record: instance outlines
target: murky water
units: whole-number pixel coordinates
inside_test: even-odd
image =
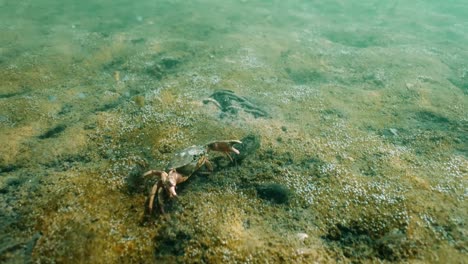
[[[0,261],[8,263],[174,263],[306,263],[365,262],[462,263],[467,257],[466,205],[468,170],[468,49],[468,4],[461,0],[448,3],[437,1],[263,1],[259,0],[219,1],[107,1],[0,1]],[[218,140],[243,140],[234,146],[241,154],[210,151],[203,165],[197,153],[191,161],[173,155],[192,145],[202,146]],[[177,198],[170,198],[168,183],[159,174],[143,175],[148,170],[169,171],[169,163],[182,173],[182,165],[197,165],[185,169],[182,176],[191,176],[176,186]],[[161,186],[150,214],[148,204],[151,189],[161,178]]]

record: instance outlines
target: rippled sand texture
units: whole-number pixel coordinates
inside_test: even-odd
[[[52,263],[281,263],[363,263],[380,262],[431,263],[462,263],[467,257],[467,240],[468,118],[468,57],[467,4],[460,0],[443,3],[439,1],[262,1],[258,0],[226,1],[30,1],[0,0],[0,263]],[[225,156],[213,153],[214,173],[196,174],[177,188],[178,198],[165,202],[166,215],[145,215],[145,202],[155,180],[140,176],[149,169],[164,169],[177,150],[218,139],[240,139],[250,135],[260,141],[260,148],[238,164],[231,164]],[[267,117],[255,117],[240,107],[224,113],[214,104],[202,101],[221,89],[230,90],[268,113]]]

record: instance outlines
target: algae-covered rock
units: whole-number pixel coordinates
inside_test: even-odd
[[[241,139],[242,144],[236,144],[235,147],[239,150],[240,154],[236,155],[232,158],[237,162],[241,162],[246,158],[252,156],[260,147],[260,137],[257,135],[251,134]]]
[[[223,113],[227,113],[233,115],[237,115],[239,111],[244,111],[247,113],[252,114],[255,118],[262,117],[267,117],[269,116],[267,112],[254,104],[244,97],[237,95],[232,91],[228,90],[219,90],[214,93],[208,98],[202,102],[206,104],[210,102],[215,104]]]
[[[290,201],[291,192],[288,188],[280,184],[276,183],[267,183],[265,184],[260,184],[256,186],[257,195],[262,199],[270,201],[277,204],[286,204]]]

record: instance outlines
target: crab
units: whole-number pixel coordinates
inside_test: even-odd
[[[194,145],[184,149],[176,154],[165,171],[155,170],[151,170],[143,174],[144,177],[151,176],[156,176],[157,180],[150,191],[148,208],[150,215],[153,210],[154,201],[157,194],[158,206],[161,213],[164,214],[163,203],[163,197],[164,191],[168,194],[169,198],[173,198],[177,196],[175,189],[176,185],[186,181],[188,178],[205,165],[208,170],[212,171],[213,167],[208,158],[208,151],[216,151],[224,153],[232,162],[233,160],[229,153],[241,154],[238,149],[234,148],[233,144],[242,144],[242,142],[238,140],[219,140],[217,141],[213,141],[201,146]]]

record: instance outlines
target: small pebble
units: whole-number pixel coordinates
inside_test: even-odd
[[[304,233],[297,233],[296,236],[299,240],[300,241],[302,242],[309,237],[308,234]]]
[[[398,136],[398,132],[397,129],[391,128],[389,130],[394,136]]]
[[[113,76],[115,81],[119,82],[120,80],[120,71],[115,71]]]
[[[86,98],[86,94],[82,92],[78,93],[77,97],[80,99],[85,99]]]

